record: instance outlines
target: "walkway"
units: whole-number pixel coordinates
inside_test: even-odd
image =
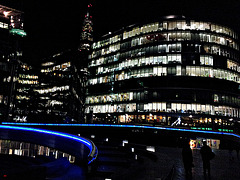
[[[122,148],[120,144],[112,145],[109,141],[102,144],[96,143],[99,150],[99,156],[97,162],[98,166],[96,171],[92,175],[89,179],[92,180],[108,179],[117,180],[163,180],[163,179],[170,180],[170,172],[174,166],[174,171],[172,178],[174,180],[185,180],[184,168],[182,161],[181,148],[165,147],[159,146],[155,147],[155,152],[146,151],[146,146],[142,145],[130,144],[132,143],[126,144]],[[200,150],[193,150],[194,164],[192,180],[203,180],[207,179],[216,180],[240,180],[240,160],[237,159],[236,151],[233,151],[234,160],[230,160],[230,155],[228,150],[214,150],[216,156],[211,162],[211,178],[204,178],[202,166],[202,161],[200,153]],[[134,147],[134,153],[130,149]],[[137,161],[135,158],[137,154]]]
[[[192,177],[193,180],[203,180],[207,179],[216,180],[239,180],[240,178],[240,160],[238,159],[237,158],[236,151],[233,151],[232,154],[234,158],[234,160],[230,160],[230,156],[231,156],[228,150],[214,150],[215,154],[216,154],[215,158],[211,161],[211,174],[210,178],[208,177],[204,177],[203,172],[202,161],[200,153],[200,150],[193,150],[194,167],[192,171],[193,176]],[[183,165],[181,157],[181,149],[173,148],[165,148],[168,149],[167,153],[168,155],[173,157],[173,160],[175,157],[175,171],[174,180],[185,180],[185,174]]]

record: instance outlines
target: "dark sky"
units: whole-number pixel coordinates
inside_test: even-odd
[[[236,29],[236,30],[240,29],[240,0],[174,0],[147,0],[143,1],[135,0],[121,0],[117,1],[109,0],[94,0],[93,18],[94,28],[94,32],[95,38],[105,34],[110,31],[114,31],[124,26],[143,21],[153,21],[158,20],[160,16],[175,14],[180,15],[184,15],[188,17],[211,21],[227,25]],[[87,2],[86,0],[69,0],[65,1],[47,0],[0,0],[0,2],[10,3],[16,6],[20,6],[25,13],[25,29],[28,35],[25,40],[24,49],[24,57],[27,62],[33,63],[38,61],[43,58],[66,49],[78,46],[83,16],[86,12]]]

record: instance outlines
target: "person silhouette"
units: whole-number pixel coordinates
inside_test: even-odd
[[[204,175],[206,175],[206,170],[208,170],[208,176],[210,176],[210,160],[213,158],[214,154],[211,149],[207,144],[206,141],[203,141],[203,145],[200,151],[202,157],[203,165]]]
[[[239,161],[239,146],[237,144],[235,151],[236,149],[237,158]]]
[[[192,155],[192,151],[190,147],[189,142],[188,143],[187,141],[183,143],[182,156],[184,166],[185,172],[186,177],[191,177],[192,175],[193,159]]]

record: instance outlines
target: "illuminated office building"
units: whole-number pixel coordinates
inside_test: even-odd
[[[17,81],[17,69],[19,65],[19,60],[21,60],[22,53],[21,48],[21,41],[22,37],[26,36],[23,27],[23,12],[6,6],[0,5],[0,75],[1,73],[0,80],[0,121],[10,119],[12,118],[12,116],[14,105],[13,103],[15,95],[14,93],[15,89],[15,85]]]
[[[77,70],[73,63],[78,56],[79,51],[77,50],[69,50],[54,55],[43,60],[42,61],[39,71],[40,71],[38,78],[38,85],[33,89],[33,93],[35,97],[36,109],[36,113],[32,114],[32,117],[29,118],[30,122],[45,122],[57,123],[82,122],[81,119],[84,113],[82,109],[83,103],[82,99],[85,97],[84,84],[84,76],[77,76]]]
[[[36,88],[40,85],[39,84],[38,74],[34,68],[30,66],[25,63],[19,62],[18,68],[17,71],[15,87],[14,98],[13,105],[14,103],[13,114],[13,121],[18,122],[28,122],[31,114],[35,114],[38,112],[37,109],[37,103],[34,90]]]
[[[89,66],[90,78],[87,85],[86,112],[89,115],[90,121],[97,122],[134,123],[153,123],[161,125],[174,126],[189,126],[193,128],[202,127],[209,129],[228,129],[233,130],[234,124],[238,124],[240,119],[239,108],[240,103],[239,94],[240,73],[239,62],[239,52],[238,35],[231,28],[210,22],[197,21],[180,16],[167,16],[158,21],[147,24],[138,24],[129,26],[103,36],[100,40],[93,43],[93,51],[89,60]]]
[[[70,116],[71,104],[71,95],[70,91],[71,77],[71,63],[69,60],[68,52],[66,53],[59,53],[45,59],[42,63],[40,68],[39,79],[39,85],[33,89],[37,105],[37,113],[31,115],[36,118],[30,118],[32,122],[53,122],[51,123],[58,122],[63,122],[66,116]]]

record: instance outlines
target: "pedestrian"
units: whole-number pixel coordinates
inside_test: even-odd
[[[229,160],[232,161],[234,160],[233,151],[233,149],[230,145],[229,150]]]
[[[184,142],[182,151],[182,155],[183,161],[185,172],[186,177],[189,178],[187,177],[191,178],[192,174],[192,172],[193,162],[192,151],[190,147],[189,142]]]
[[[215,154],[213,153],[211,149],[206,143],[206,141],[203,141],[203,145],[200,151],[202,157],[203,165],[204,175],[206,175],[206,169],[208,172],[208,176],[210,176],[210,160],[214,158]]]
[[[240,146],[236,145],[236,150],[237,158],[239,161],[239,147]]]

